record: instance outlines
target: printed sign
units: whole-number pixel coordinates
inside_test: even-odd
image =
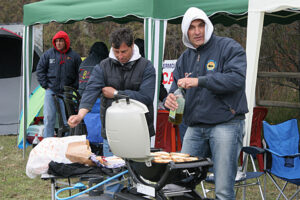
[[[163,82],[164,86],[168,92],[170,88],[173,81],[173,71],[175,68],[177,60],[166,60],[164,61],[163,62],[162,70],[163,76]]]

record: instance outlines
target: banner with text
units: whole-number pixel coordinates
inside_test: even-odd
[[[163,82],[164,86],[168,92],[170,88],[173,81],[173,71],[175,68],[177,60],[166,60],[164,61],[163,62],[162,70],[163,76]]]

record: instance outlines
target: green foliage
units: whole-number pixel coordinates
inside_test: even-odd
[[[300,123],[300,114],[299,109],[286,108],[270,107],[269,106],[267,116],[265,120],[270,123],[275,124],[277,124],[285,121],[289,119],[295,118],[299,120],[298,123],[300,126],[299,121]]]
[[[21,23],[23,20],[23,5],[30,3],[40,1],[38,0],[0,0],[0,24],[19,23]]]
[[[83,57],[87,56],[90,49],[94,42],[99,41],[104,42],[110,49],[109,37],[110,33],[115,29],[119,27],[130,27],[134,32],[134,38],[143,38],[143,24],[137,22],[133,22],[125,24],[118,24],[113,22],[91,23],[82,21],[72,24],[59,24],[54,22],[44,25],[44,31],[43,35],[44,39],[44,51],[52,47],[52,39],[56,32],[61,30],[65,31],[69,35],[71,43],[71,47],[78,53]]]

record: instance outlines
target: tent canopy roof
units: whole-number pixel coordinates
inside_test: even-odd
[[[126,0],[90,0],[86,1],[78,0],[46,0],[38,2],[24,5],[24,16],[23,21],[24,25],[46,24],[51,22],[66,23],[71,23],[84,20],[91,22],[113,21],[119,23],[126,23],[130,21],[136,21],[143,22],[143,18],[166,19],[171,23],[181,23],[182,16],[188,8],[193,6],[203,9],[208,15],[214,24],[221,23],[227,26],[235,24],[246,26],[247,24],[248,0],[224,0],[220,1],[206,0]],[[300,14],[299,10],[290,9],[271,13],[266,13],[265,16],[264,25],[272,23],[287,24],[300,19]]]
[[[24,6],[24,18],[23,22],[25,25],[44,24],[54,21],[60,23],[72,23],[76,21],[86,20],[89,22],[114,21],[120,23],[125,23],[131,21],[143,21],[143,18],[166,19],[171,20],[170,23],[180,23],[183,15],[188,8],[193,6],[201,8],[210,16],[216,16],[212,20],[216,23],[232,24],[235,23],[246,23],[245,15],[246,15],[248,7],[248,0],[225,0],[221,1],[201,0],[140,0],[90,0],[86,1],[78,0],[45,0],[39,2],[28,4]]]

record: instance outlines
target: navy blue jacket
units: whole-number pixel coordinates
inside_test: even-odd
[[[53,92],[58,93],[63,93],[63,86],[70,86],[76,89],[78,88],[78,77],[79,67],[81,63],[81,59],[79,55],[70,48],[65,54],[61,53],[54,48],[51,48],[44,53],[41,57],[38,64],[37,69],[37,77],[38,81],[43,88],[46,89],[50,88]],[[63,63],[60,63],[62,59],[62,56],[65,57]]]
[[[186,76],[184,75],[191,73],[189,77],[199,78],[199,86],[186,90],[184,114],[185,123],[190,126],[202,124],[216,124],[228,121],[236,117],[240,117],[244,118],[244,114],[248,112],[247,103],[245,92],[246,65],[246,55],[242,46],[232,39],[223,37],[218,37],[213,34],[207,43],[195,49],[188,48],[180,57],[176,63],[176,67],[173,73],[174,81],[169,92],[172,93],[177,89],[177,80]]]

